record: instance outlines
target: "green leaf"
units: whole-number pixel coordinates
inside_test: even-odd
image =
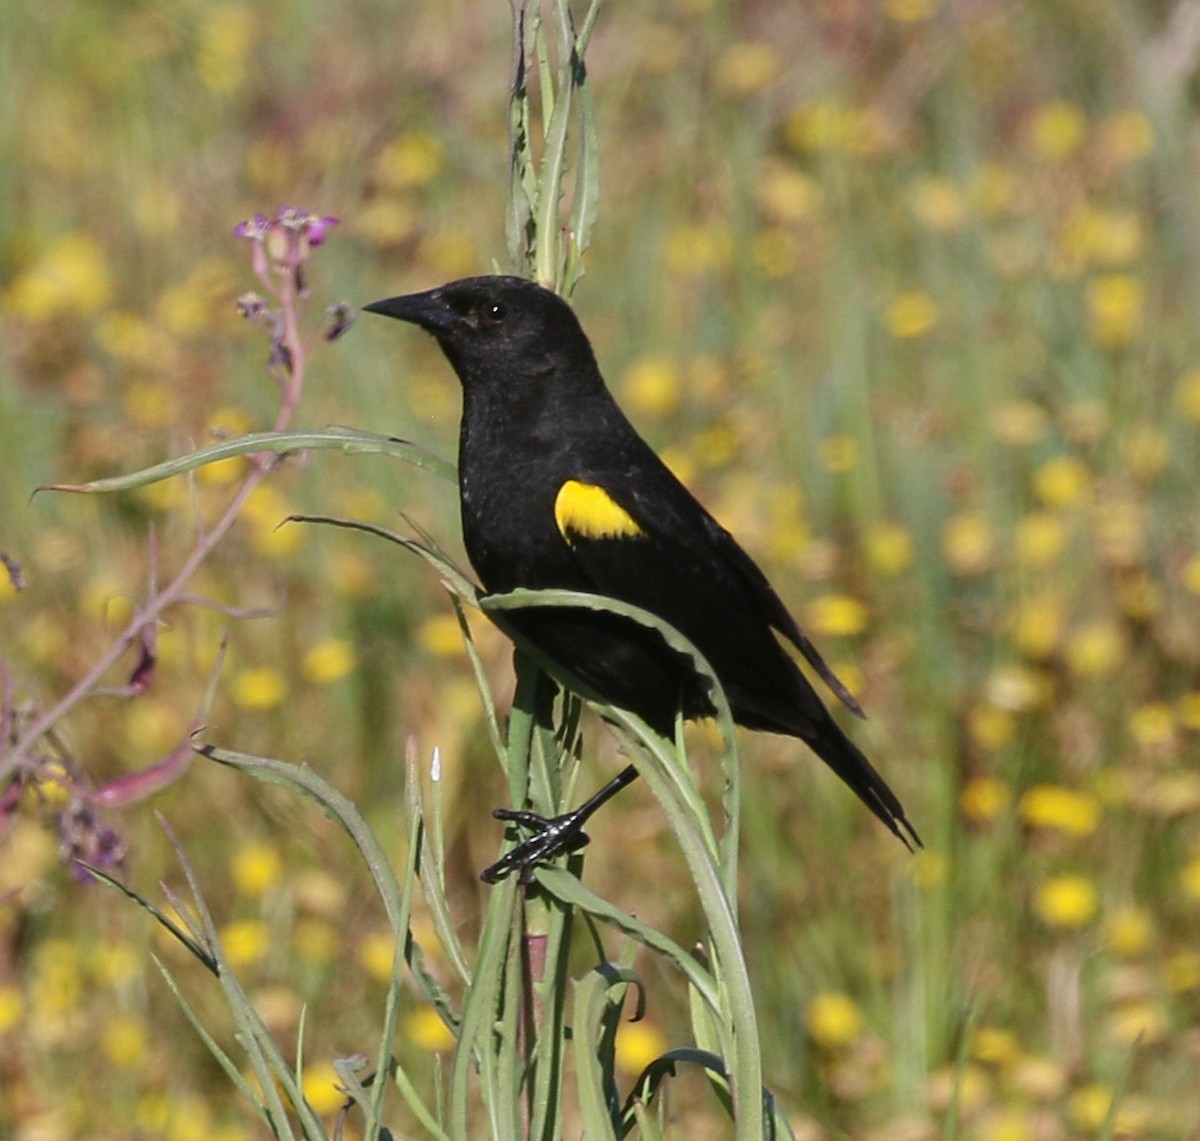
[[[455,466],[410,441],[339,426],[330,426],[322,430],[310,432],[270,432],[254,433],[226,440],[139,471],[80,484],[48,484],[36,489],[81,493],[106,493],[133,489],[186,473],[216,462],[250,454],[269,453],[277,455],[309,450],[334,449],[350,454],[367,453],[385,454],[403,460],[452,482],[456,480]]]

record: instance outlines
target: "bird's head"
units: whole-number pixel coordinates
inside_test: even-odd
[[[466,388],[499,384],[512,385],[546,378],[548,374],[577,375],[595,372],[595,363],[589,343],[569,305],[559,296],[525,279],[507,276],[482,276],[456,281],[428,291],[385,299],[365,306],[365,310],[417,324],[436,338]]]

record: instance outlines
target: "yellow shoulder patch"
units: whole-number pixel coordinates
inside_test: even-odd
[[[634,519],[602,487],[573,480],[569,480],[562,485],[556,497],[554,510],[557,527],[567,542],[572,543],[573,538],[624,538],[642,536],[644,532]]]

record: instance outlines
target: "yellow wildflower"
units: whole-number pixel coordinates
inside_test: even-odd
[[[638,358],[625,370],[620,383],[625,399],[625,404],[633,413],[652,418],[662,418],[672,415],[679,410],[683,399],[683,392],[680,373],[674,362],[661,355],[645,355]]]
[[[899,340],[908,340],[920,338],[932,331],[937,324],[940,316],[937,304],[928,294],[920,291],[908,291],[899,294],[887,305],[884,314],[884,323],[890,333]]]
[[[1178,382],[1175,391],[1176,406],[1182,417],[1187,421],[1193,424],[1200,424],[1200,368],[1193,368],[1183,375]]]
[[[1095,797],[1088,793],[1057,785],[1039,785],[1026,790],[1018,804],[1018,813],[1023,822],[1030,827],[1056,830],[1070,836],[1083,837],[1092,834],[1099,824],[1100,806]]]
[[[1200,989],[1200,951],[1186,950],[1177,952],[1168,957],[1164,964],[1164,975],[1168,986],[1174,993],[1186,993]]]
[[[615,1063],[618,1070],[627,1076],[634,1077],[642,1073],[646,1067],[663,1055],[667,1050],[667,1042],[661,1031],[649,1022],[643,1020],[638,1022],[622,1022],[618,1030],[615,1046]]]
[[[283,860],[278,850],[274,845],[264,842],[256,842],[243,845],[230,858],[230,872],[237,890],[244,895],[260,897],[281,881],[284,869]]]
[[[1098,125],[1098,136],[1102,152],[1113,161],[1120,163],[1129,163],[1137,161],[1152,152],[1155,142],[1154,129],[1150,119],[1145,112],[1139,109],[1126,109],[1112,113]]]
[[[964,194],[954,182],[944,177],[927,177],[917,178],[910,186],[907,195],[910,209],[921,224],[936,232],[952,232],[961,229],[967,218],[967,203]]]
[[[1020,712],[1034,708],[1044,702],[1048,695],[1048,684],[1044,675],[1025,666],[1014,665],[998,668],[992,671],[987,680],[986,691],[988,701],[996,707],[1014,712]]]
[[[322,685],[332,684],[346,677],[355,669],[357,662],[356,652],[352,643],[345,639],[327,638],[311,646],[305,653],[301,662],[301,670],[305,678],[313,684]]]
[[[892,19],[899,23],[917,23],[926,21],[932,18],[936,11],[936,0],[882,0],[883,11]]]
[[[1022,399],[1014,399],[1006,402],[997,407],[990,416],[991,429],[996,438],[1013,447],[1026,447],[1038,442],[1046,435],[1048,416],[1044,409],[1033,401]]]
[[[825,594],[812,600],[807,609],[807,626],[817,635],[830,637],[859,635],[866,629],[868,622],[867,610],[863,604],[850,596],[838,594]]]
[[[1021,1049],[1016,1035],[1009,1030],[990,1026],[980,1026],[974,1032],[971,1042],[971,1054],[978,1061],[998,1066],[1007,1066],[1021,1058]]]
[[[253,14],[245,7],[224,3],[207,11],[201,31],[195,62],[197,72],[203,84],[216,94],[229,94],[241,88],[245,81],[250,53],[255,39],[255,22]]]
[[[423,186],[432,180],[441,171],[443,159],[442,146],[436,135],[421,131],[413,131],[401,135],[387,143],[380,152],[374,164],[374,174],[379,183],[388,190],[401,191]]]
[[[248,667],[240,670],[235,674],[232,684],[232,699],[238,707],[253,710],[267,710],[275,708],[282,703],[287,693],[287,685],[279,671],[272,667]]]
[[[250,966],[260,961],[266,954],[270,946],[270,936],[266,926],[262,921],[251,919],[234,921],[226,925],[219,933],[222,947],[232,968],[238,968]]]
[[[101,1040],[101,1048],[106,1059],[119,1069],[136,1070],[145,1060],[148,1054],[149,1038],[145,1021],[139,1016],[128,1014],[117,1014],[106,1021]]]
[[[1087,124],[1083,113],[1076,105],[1063,101],[1055,101],[1042,106],[1035,111],[1029,125],[1029,137],[1032,148],[1041,157],[1054,161],[1061,161],[1076,153],[1082,145],[1086,136]]]
[[[1085,293],[1085,301],[1089,319],[1089,333],[1096,344],[1106,348],[1123,348],[1135,341],[1141,333],[1143,322],[1143,287],[1139,279],[1127,274],[1109,273],[1097,276],[1089,283]]]
[[[961,790],[959,801],[961,810],[968,819],[976,823],[985,823],[991,821],[1006,810],[1011,800],[1011,794],[1008,786],[1001,778],[993,776],[977,776],[968,780]]]
[[[1087,493],[1091,485],[1091,474],[1083,461],[1073,456],[1063,455],[1047,461],[1035,470],[1033,477],[1034,491],[1044,503],[1051,507],[1063,508],[1077,504]]]
[[[741,41],[730,44],[716,60],[713,73],[714,86],[721,92],[736,97],[744,97],[756,94],[776,79],[782,69],[783,62],[778,50],[773,45],[756,41]]]
[[[14,280],[4,299],[7,308],[18,317],[33,321],[46,321],[61,316],[76,318],[93,313],[107,305],[112,293],[112,285],[103,251],[94,238],[85,234],[70,234],[58,240]]]
[[[1084,926],[1095,916],[1098,904],[1098,895],[1094,882],[1081,875],[1063,874],[1049,878],[1039,887],[1034,900],[1035,911],[1048,926],[1072,929]]]
[[[1131,714],[1129,720],[1130,734],[1138,744],[1148,747],[1162,746],[1170,742],[1174,734],[1175,726],[1175,712],[1167,702],[1149,702],[1138,706]]]
[[[882,521],[871,526],[866,535],[866,554],[873,568],[881,574],[889,577],[899,574],[911,565],[915,557],[915,547],[910,533],[899,523]]]
[[[0,1037],[19,1027],[24,1019],[25,1011],[24,999],[19,988],[11,985],[0,985]]]
[[[346,1095],[341,1088],[341,1082],[331,1062],[318,1062],[306,1064],[302,1080],[302,1090],[305,1100],[317,1114],[332,1114],[339,1110],[347,1100]]]
[[[760,211],[767,220],[777,224],[797,224],[811,219],[819,214],[823,201],[821,188],[813,178],[796,167],[778,162],[766,163],[754,187],[755,199]]]
[[[1105,918],[1103,929],[1105,944],[1112,953],[1121,958],[1137,958],[1145,954],[1150,947],[1154,934],[1154,919],[1146,909],[1134,906],[1125,906],[1114,911]]]
[[[982,512],[968,510],[960,513],[947,520],[942,529],[941,546],[951,570],[960,575],[971,576],[980,574],[991,567],[996,553],[996,539],[989,519]]]
[[[445,658],[462,658],[466,653],[462,633],[457,616],[453,614],[440,613],[427,618],[419,629],[418,638],[423,647],[433,655]]]
[[[863,1030],[864,1020],[860,1009],[851,998],[840,992],[824,992],[816,994],[807,1006],[806,1025],[811,1038],[821,1047],[830,1051],[836,1051],[852,1043]]]
[[[1014,537],[1017,559],[1027,567],[1046,567],[1056,562],[1064,551],[1068,537],[1066,524],[1060,516],[1048,511],[1036,511],[1023,516],[1017,523]]]
[[[1052,597],[1036,597],[1023,600],[1018,607],[1014,620],[1013,637],[1017,648],[1028,657],[1038,659],[1046,658],[1054,652],[1061,641],[1064,618],[1061,602]]]
[[[382,985],[391,982],[395,950],[395,939],[389,931],[368,932],[360,941],[357,950],[357,959],[369,975]]]
[[[448,1051],[454,1047],[456,1040],[452,1032],[446,1025],[436,1010],[431,1006],[423,1004],[407,1015],[404,1021],[402,1033],[423,1051],[434,1052]]]
[[[967,716],[967,732],[971,734],[971,738],[980,748],[993,752],[1011,743],[1016,734],[1016,723],[1011,710],[998,708],[994,705],[984,704],[975,706]]]
[[[1120,662],[1125,652],[1124,638],[1119,628],[1109,621],[1098,621],[1080,627],[1067,641],[1066,656],[1068,664],[1074,673],[1081,677],[1099,677],[1109,674]]]

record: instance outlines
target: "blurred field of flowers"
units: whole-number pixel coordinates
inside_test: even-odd
[[[576,303],[613,387],[648,438],[763,564],[872,715],[855,735],[901,795],[928,848],[911,859],[792,741],[747,737],[742,921],[760,1006],[768,1079],[803,1137],[938,1138],[949,1114],[980,1141],[1046,1141],[1101,1133],[1116,1098],[1115,1136],[1184,1139],[1200,1130],[1200,509],[1200,204],[1196,201],[1194,5],[973,0],[657,0],[605,10],[589,56],[602,159],[601,214]],[[0,576],[0,680],[19,709],[48,707],[105,649],[145,592],[151,530],[168,574],[227,497],[242,460],[120,497],[29,496],[38,484],[109,476],[272,421],[277,395],[234,299],[255,283],[234,223],[287,202],[342,219],[310,267],[314,305],[367,301],[503,265],[509,9],[498,0],[310,5],[74,2],[7,6],[0,140],[0,549],[22,566],[25,591]],[[209,735],[233,747],[309,763],[356,799],[400,859],[404,739],[442,753],[456,913],[471,927],[500,834],[488,811],[504,799],[452,607],[427,568],[362,535],[277,523],[294,509],[342,514],[402,529],[401,511],[457,551],[456,503],[448,485],[396,462],[320,452],[273,475],[195,582],[194,593],[256,618],[187,605],[168,612],[154,685],[141,697],[90,699],[60,725],[62,757],[98,783],[155,761],[186,736],[223,633],[231,641]],[[257,1135],[151,964],[155,953],[177,970],[215,1033],[226,1024],[201,975],[112,893],[73,881],[58,856],[62,786],[47,778],[0,837],[0,1139],[203,1138],[232,1141]],[[341,833],[294,797],[200,762],[156,801],[196,861],[265,1020],[288,1039],[306,1012],[309,1098],[324,1113],[340,1103],[321,1060],[361,1049],[392,962],[384,921]],[[431,342],[368,319],[312,359],[297,426],[358,425],[454,455],[458,385]],[[698,924],[685,873],[652,800],[636,788],[592,828],[588,883],[687,944]],[[104,818],[128,849],[123,873],[146,893],[176,870],[148,804]],[[648,1021],[621,1031],[629,1073],[678,1040],[687,998],[674,978],[652,976]],[[414,1007],[396,1049],[424,1074],[449,1043],[439,1021]],[[699,1081],[672,1096],[679,1137],[722,1136],[720,1118]],[[471,624],[501,695],[510,671],[505,640],[474,616]],[[613,744],[593,725],[594,776],[616,771]]]

